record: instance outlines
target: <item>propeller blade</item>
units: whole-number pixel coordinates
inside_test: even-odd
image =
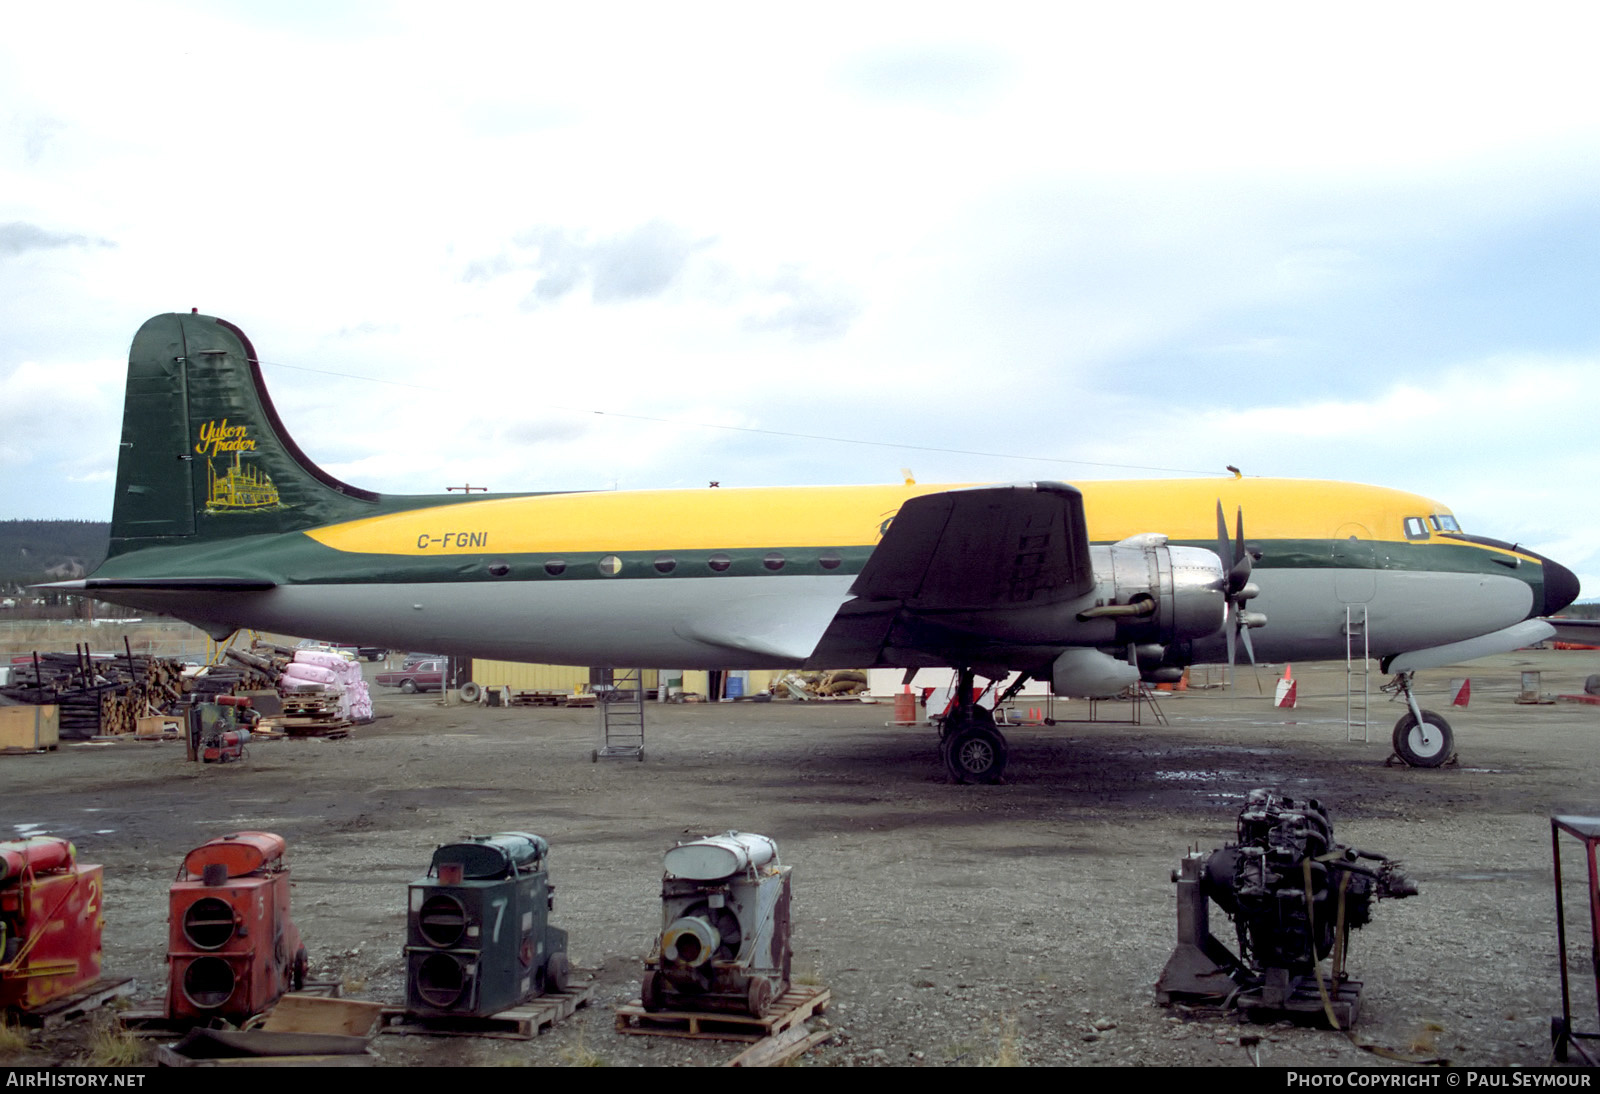
[[[1219,498],[1217,504],[1218,558],[1228,568],[1225,593],[1231,600],[1248,582],[1254,563],[1245,547],[1241,506],[1237,513],[1237,532],[1231,547],[1222,504]]]
[[[1242,507],[1237,510],[1237,531],[1234,545],[1233,562],[1229,575],[1229,594],[1234,595],[1241,591],[1248,582],[1253,566],[1253,561],[1246,549],[1243,530]]]

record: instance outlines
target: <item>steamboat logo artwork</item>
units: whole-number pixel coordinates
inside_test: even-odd
[[[256,453],[256,441],[248,435],[248,428],[243,425],[231,425],[225,417],[220,421],[210,421],[201,426],[194,453],[205,458],[207,470],[207,512],[214,513],[269,510],[283,507],[278,491],[268,475],[245,458]]]

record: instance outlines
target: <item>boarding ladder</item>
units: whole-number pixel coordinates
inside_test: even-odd
[[[642,670],[635,668],[607,672],[608,682],[593,685],[598,713],[598,744],[591,756],[592,763],[601,758],[633,758],[642,762],[644,755],[644,716]]]
[[[1367,608],[1365,604],[1347,604],[1345,630],[1347,652],[1346,675],[1346,701],[1347,742],[1369,742],[1370,656]]]

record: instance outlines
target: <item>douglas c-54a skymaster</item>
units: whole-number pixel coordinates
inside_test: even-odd
[[[1270,661],[1345,657],[1348,610],[1365,610],[1371,653],[1393,674],[1409,708],[1394,729],[1395,750],[1414,765],[1435,766],[1452,754],[1450,727],[1411,696],[1411,672],[1536,643],[1553,632],[1541,619],[1576,599],[1579,583],[1568,569],[1516,545],[1462,533],[1446,507],[1417,495],[1347,483],[1257,479],[751,489],[387,497],[346,485],[315,465],[290,438],[267,395],[254,349],[239,328],[209,316],[170,313],[147,321],[132,342],[109,558],[91,578],[58,586],[191,621],[221,639],[241,626],[398,648],[441,648],[473,656],[579,665],[720,668],[879,666],[956,668],[960,702],[945,724],[942,757],[955,779],[993,782],[1005,767],[1006,745],[987,710],[971,702],[973,678],[1001,679],[1014,670],[1076,697],[1113,694],[1140,680],[1174,680],[1189,663],[1233,661],[1236,646]]]

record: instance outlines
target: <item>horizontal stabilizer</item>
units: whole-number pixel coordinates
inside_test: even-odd
[[[31,587],[74,592],[84,592],[120,590],[225,591],[231,592],[268,590],[276,587],[276,582],[262,579],[234,578],[185,577],[181,578],[143,578],[137,579],[93,578],[45,584]]]

